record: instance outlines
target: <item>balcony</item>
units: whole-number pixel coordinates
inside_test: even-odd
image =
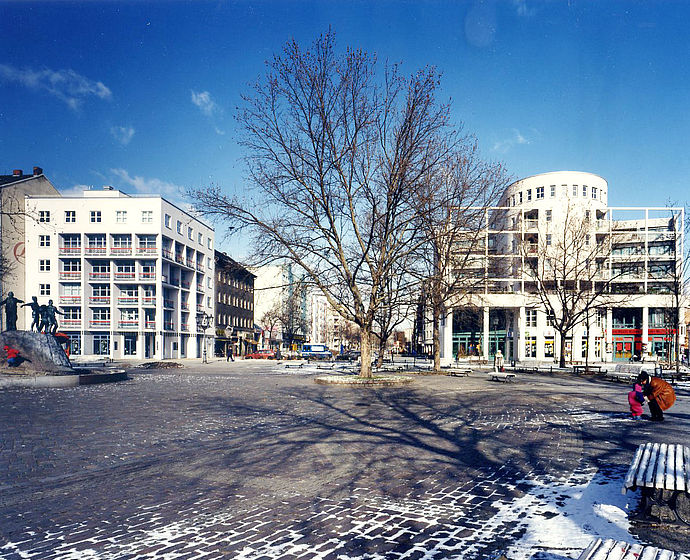
[[[164,329],[167,330],[174,330],[174,322],[170,321],[165,321],[164,324]]]
[[[119,296],[118,299],[118,305],[138,305],[139,300],[138,296]]]
[[[533,229],[537,229],[538,227],[538,220],[536,219],[526,219],[525,222],[525,229],[531,230]]]
[[[94,329],[109,329],[110,327],[110,322],[109,318],[104,320],[91,320],[90,323],[90,327]]]
[[[169,284],[174,286],[179,287],[179,279],[177,278],[171,278],[169,282]]]
[[[129,247],[112,247],[110,248],[110,252],[111,256],[131,256],[132,254],[132,248],[131,246]]]
[[[110,297],[109,295],[107,296],[90,296],[89,299],[89,304],[92,305],[110,305]]]
[[[60,271],[59,274],[59,279],[62,280],[71,281],[69,280],[79,281],[81,278],[81,271]]]
[[[155,280],[156,278],[156,272],[154,271],[149,271],[147,272],[140,272],[139,275],[139,279],[142,280]]]
[[[80,319],[62,319],[60,322],[60,327],[63,328],[81,328],[82,320]]]
[[[154,296],[144,296],[142,302],[144,306],[155,306],[156,304],[156,297]]]
[[[86,247],[85,249],[85,253],[87,256],[100,255],[106,255],[107,250],[105,246],[101,247]]]
[[[111,276],[110,271],[104,272],[99,271],[95,272],[94,273],[93,271],[89,273],[89,278],[90,280],[99,281],[109,281]]]
[[[164,299],[164,307],[170,309],[174,309],[174,301],[169,299]]]
[[[137,247],[137,255],[156,255],[157,253],[157,247],[153,246],[153,247],[149,246],[145,247],[139,246],[141,247]]]
[[[204,263],[197,262],[196,267],[197,271],[199,271],[203,272],[204,269],[203,264]]]
[[[145,329],[148,330],[155,330],[156,328],[156,323],[154,319],[154,321],[150,321],[149,320],[145,321]]]
[[[190,282],[186,281],[182,281],[181,284],[182,289],[189,290],[190,288]]]
[[[81,305],[81,295],[59,295],[59,303],[62,305]]]
[[[120,329],[135,330],[137,329],[139,324],[138,320],[122,320],[118,321],[118,328]]]
[[[197,312],[203,312],[204,309],[202,304],[197,304],[196,308],[197,310]]]
[[[172,255],[172,251],[169,249],[163,248],[162,251],[162,256],[165,258],[169,260],[173,260]]]
[[[135,275],[136,276],[134,271],[127,271],[119,270],[115,272],[115,279],[117,280],[121,280],[126,279],[131,280],[135,279]]]
[[[197,283],[197,288],[196,288],[198,292],[202,292],[204,291],[203,284],[201,284]]]
[[[188,323],[181,323],[180,328],[180,330],[184,332],[188,332],[189,331],[189,327]]]
[[[193,259],[186,259],[186,266],[190,268],[194,268],[194,263]]]
[[[184,311],[189,311],[189,304],[184,302],[182,303],[181,304],[181,309]]]
[[[72,247],[63,246],[59,247],[59,255],[62,256],[76,256],[81,255],[81,247]]]
[[[184,258],[182,254],[176,254],[175,257],[175,262],[180,263],[178,264],[183,264],[185,263]]]

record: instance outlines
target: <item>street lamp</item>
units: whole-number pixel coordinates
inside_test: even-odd
[[[211,322],[212,316],[204,312],[198,312],[197,315],[197,325],[202,328],[203,332],[203,344],[202,359],[202,363],[208,363],[207,358],[207,350],[206,331],[209,327]]]

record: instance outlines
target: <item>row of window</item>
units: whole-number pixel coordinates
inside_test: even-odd
[[[219,304],[223,304],[241,308],[249,310],[253,309],[253,303],[251,300],[240,298],[224,292],[218,292],[217,298]]]
[[[243,317],[238,317],[220,313],[217,315],[217,319],[216,323],[219,327],[224,326],[230,326],[249,329],[254,327],[251,319]]]
[[[592,199],[598,199],[600,195],[598,187],[591,187],[591,189],[586,185],[582,185],[581,193],[583,198],[588,198],[588,192]],[[512,195],[508,201],[510,206],[515,206],[523,203],[523,191],[519,191],[516,195]],[[545,186],[534,188],[535,200],[545,199]],[[528,202],[532,200],[533,189],[527,189],[524,193],[524,199]],[[557,188],[556,184],[549,187],[549,193],[551,198],[556,198]],[[572,185],[572,196],[577,197],[580,190],[579,185]],[[567,196],[569,191],[568,185],[562,185],[563,194]],[[601,191],[602,199],[606,192]]]
[[[170,214],[165,214],[164,219],[164,224],[167,229],[172,229],[172,218]],[[183,235],[183,228],[184,226],[182,220],[176,220],[176,232],[181,235]],[[193,241],[195,236],[194,233],[194,229],[191,225],[187,225],[187,235],[188,239]],[[203,245],[203,234],[200,232],[196,232],[196,239],[198,244]],[[212,242],[210,237],[207,237],[207,243],[208,249],[212,249]]]
[[[253,285],[249,283],[241,281],[233,277],[229,274],[222,271],[218,271],[218,283],[223,284],[246,291],[252,291]]]
[[[51,223],[51,210],[40,210],[38,213],[38,221],[42,223]],[[76,223],[77,219],[77,214],[75,210],[66,210],[64,213],[64,223]],[[99,210],[89,211],[89,221],[92,223],[102,223],[102,211]],[[141,223],[153,223],[153,211],[147,210],[141,210]],[[121,223],[123,224],[128,222],[128,211],[124,210],[116,211],[116,223]]]

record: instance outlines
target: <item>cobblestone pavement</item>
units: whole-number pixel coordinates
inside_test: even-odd
[[[567,522],[578,528],[576,537],[544,546],[539,533],[549,531],[547,523],[568,516],[560,507],[584,495],[613,481],[617,494],[636,445],[644,441],[686,442],[690,420],[687,389],[678,390],[678,402],[662,426],[627,419],[626,386],[578,377],[526,375],[514,384],[492,383],[478,373],[466,379],[424,375],[408,386],[375,389],[317,385],[312,380],[315,370],[288,370],[271,362],[193,364],[183,370],[136,372],[128,382],[63,389],[11,389],[0,393],[0,558],[122,559],[127,558],[204,558],[332,560],[379,559],[493,558],[502,550],[509,550],[509,558],[573,559],[593,534],[633,539],[686,552],[690,547],[687,533],[617,523],[596,527],[592,520],[571,515]]]

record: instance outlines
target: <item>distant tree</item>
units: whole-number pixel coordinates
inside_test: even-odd
[[[306,287],[303,282],[297,281],[284,287],[279,308],[277,317],[282,328],[282,336],[283,342],[290,349],[299,335],[306,336],[308,328],[305,312]]]
[[[280,302],[277,301],[272,308],[265,312],[260,319],[261,326],[263,330],[268,332],[268,339],[269,349],[274,344],[276,340],[275,336],[277,327],[280,323]]]
[[[448,108],[435,100],[440,76],[432,69],[426,68],[404,78],[397,65],[386,65],[382,73],[375,58],[360,50],[348,49],[343,54],[336,52],[334,35],[330,30],[305,51],[293,40],[267,64],[267,73],[244,98],[237,118],[242,131],[241,144],[246,151],[249,185],[245,197],[224,194],[217,185],[195,191],[196,207],[205,214],[228,222],[237,231],[249,231],[252,241],[252,252],[257,263],[288,262],[298,266],[324,295],[334,310],[360,328],[362,362],[360,376],[371,377],[371,342],[377,313],[386,300],[384,287],[388,276],[407,273],[401,267],[418,242],[414,191],[423,177],[442,161],[453,140]]]

